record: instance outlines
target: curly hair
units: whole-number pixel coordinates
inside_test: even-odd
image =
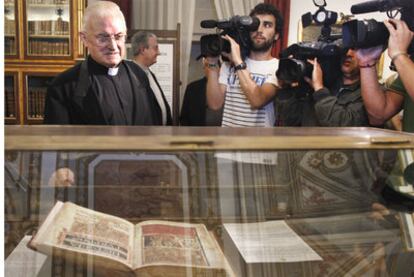
[[[280,35],[278,36],[282,36],[283,30],[284,21],[282,16],[279,10],[271,4],[264,3],[260,3],[253,8],[249,15],[251,16],[260,15],[272,15],[276,18],[275,31]]]

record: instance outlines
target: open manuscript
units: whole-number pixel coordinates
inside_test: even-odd
[[[29,244],[30,247],[40,252],[51,255],[57,250],[62,252],[66,258],[80,256],[93,260],[93,263],[101,266],[123,271],[129,271],[140,275],[144,274],[162,276],[185,276],[191,274],[198,276],[228,276],[226,269],[227,264],[223,254],[216,241],[203,224],[193,224],[162,221],[145,221],[135,225],[123,219],[91,210],[68,202],[57,202]]]

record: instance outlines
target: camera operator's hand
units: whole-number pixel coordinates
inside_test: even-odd
[[[388,54],[392,60],[394,58],[403,53],[407,53],[407,50],[413,38],[414,34],[410,30],[405,22],[400,20],[392,19],[383,21],[385,25],[389,31],[390,35],[388,45]]]
[[[214,72],[217,74],[219,74],[220,68],[220,64],[219,57],[204,57],[202,61],[204,69],[208,70],[207,71],[207,73],[205,73],[207,80],[209,77],[209,72],[213,71]]]
[[[222,55],[229,59],[234,65],[237,65],[242,63],[243,61],[241,56],[240,47],[238,43],[232,38],[228,35],[223,36],[221,37],[226,40],[230,43],[231,49],[231,53],[228,53],[222,52]]]
[[[366,65],[375,65],[380,57],[383,51],[384,51],[384,47],[383,45],[379,45],[374,47],[362,49],[358,49],[356,52],[357,57],[359,66],[366,67],[368,66]]]
[[[309,60],[308,58],[308,62],[313,65],[312,78],[313,79],[311,79],[307,77],[304,78],[306,82],[308,82],[310,86],[315,90],[313,91],[317,91],[323,88],[323,73],[320,65],[317,60],[317,58],[312,59],[314,60]]]

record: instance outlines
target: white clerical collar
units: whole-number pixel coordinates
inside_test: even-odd
[[[110,76],[116,76],[118,73],[119,67],[115,67],[117,68],[108,68],[108,70],[107,74]]]

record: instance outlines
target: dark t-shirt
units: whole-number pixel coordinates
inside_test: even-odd
[[[388,89],[403,96],[404,98],[403,107],[404,111],[403,118],[403,131],[410,132],[414,132],[414,102],[411,98],[409,94],[407,92],[403,84],[401,79],[399,77],[391,83],[387,88]]]

